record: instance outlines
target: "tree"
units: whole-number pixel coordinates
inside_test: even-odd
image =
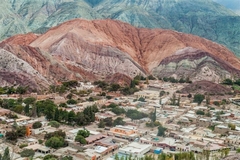
[[[59,130],[57,131],[45,134],[44,139],[50,139],[50,138],[55,136],[56,137],[62,137],[64,139],[66,137],[66,133],[61,130]]]
[[[7,148],[9,147],[5,148],[4,153],[2,159],[3,160],[10,160],[9,148]]]
[[[69,99],[67,102],[67,104],[77,104],[77,101],[73,99]]]
[[[222,81],[224,82],[221,83],[228,85],[233,85],[233,81],[230,79],[228,78]]]
[[[18,127],[17,128],[16,132],[18,136],[19,137],[24,137],[26,134],[26,127],[24,126],[20,126]]]
[[[61,159],[62,160],[73,160],[73,157],[71,156],[66,156]]]
[[[124,109],[117,106],[117,107],[111,109],[111,111],[117,115],[120,115],[126,112],[125,111]]]
[[[87,130],[79,130],[77,134],[78,135],[80,135],[84,137],[85,138],[89,136],[90,134],[91,133]]]
[[[69,113],[68,111],[68,123],[70,124],[74,121],[75,117],[76,116],[74,111],[70,111]]]
[[[80,143],[83,144],[87,144],[87,142],[85,138],[81,135],[77,135],[75,138],[75,141]]]
[[[10,132],[6,132],[5,136],[7,140],[16,141],[18,137],[18,134],[14,131],[8,131]]]
[[[24,112],[27,116],[29,113],[29,108],[30,110],[29,104],[26,104],[25,108],[24,106]]]
[[[235,130],[236,128],[236,126],[234,124],[230,123],[229,122],[228,126],[231,130]]]
[[[51,127],[58,128],[60,127],[60,123],[56,121],[51,121],[47,124],[50,125]]]
[[[34,130],[35,129],[40,128],[42,127],[42,123],[38,121],[36,122],[34,122],[32,126]]]
[[[239,153],[240,153],[240,148],[237,148],[236,152]]]
[[[98,128],[104,128],[105,126],[105,124],[103,120],[100,120],[99,125],[98,123]]]
[[[34,104],[36,100],[36,99],[32,97],[29,97],[23,100],[24,103],[29,105],[30,104]]]
[[[156,120],[156,106],[154,112],[152,112],[149,114],[149,118],[150,118],[152,122],[155,122]]]
[[[54,136],[55,137],[52,137],[45,142],[45,144],[47,147],[51,147],[55,149],[57,149],[64,146],[64,139],[62,137],[58,137]]]
[[[22,105],[16,105],[13,110],[15,112],[21,114],[24,108]]]
[[[197,115],[204,115],[205,114],[204,111],[198,110],[196,112]]]
[[[120,85],[118,84],[113,83],[114,84],[111,84],[110,88],[111,86],[110,91],[118,91],[120,89]]]
[[[104,119],[104,122],[106,126],[111,127],[113,126],[113,122],[112,117],[108,117]]]
[[[114,126],[119,125],[125,125],[126,122],[123,121],[123,118],[119,117],[118,118],[114,120],[113,124]]]
[[[61,103],[60,102],[59,107],[67,108],[67,104],[65,103]]]
[[[171,101],[170,104],[172,105],[176,105],[176,95],[175,92],[170,100]]]
[[[210,103],[210,96],[208,94],[206,97],[206,104],[209,105]]]
[[[21,157],[33,157],[35,153],[36,152],[32,149],[26,149],[24,150],[20,153]]]
[[[204,99],[205,98],[204,95],[200,94],[196,94],[195,93],[193,102],[195,102],[199,104],[201,104],[201,103]]]
[[[46,155],[43,160],[57,160],[59,158],[57,156],[53,155],[49,154],[51,155]]]
[[[161,136],[165,136],[166,127],[165,129],[161,124],[158,128],[158,134],[156,135]]]

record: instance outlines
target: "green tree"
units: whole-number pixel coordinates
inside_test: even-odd
[[[204,111],[198,110],[196,112],[197,115],[204,115],[205,114]]]
[[[87,142],[85,138],[81,135],[78,134],[75,138],[75,141],[80,143],[83,144],[87,144]]]
[[[65,103],[61,103],[60,102],[59,107],[67,108],[67,104]]]
[[[24,106],[24,113],[27,115],[29,115],[29,111],[30,109],[29,104],[26,104],[25,108]]]
[[[206,97],[206,104],[209,105],[210,103],[210,98],[209,93]]]
[[[118,91],[120,89],[120,85],[118,84],[114,84],[116,83],[110,85],[110,88],[111,86],[110,91]]]
[[[111,111],[117,115],[120,115],[125,113],[125,110],[124,109],[117,106],[117,107],[111,109]]]
[[[61,159],[62,160],[73,160],[73,157],[71,156],[66,156]]]
[[[51,121],[47,124],[50,125],[51,127],[58,128],[60,127],[60,123],[56,121]]]
[[[98,128],[104,128],[105,126],[105,124],[103,120],[100,120],[99,125],[98,123]]]
[[[45,158],[42,160],[57,160],[59,158],[57,156],[53,155],[49,154],[51,155],[47,155],[43,157]]]
[[[233,85],[233,81],[230,79],[228,78],[222,81],[224,82],[221,83],[228,85]]]
[[[24,103],[29,105],[30,104],[34,104],[36,101],[36,99],[32,97],[29,97],[23,100]]]
[[[176,105],[176,95],[175,92],[170,100],[170,102],[171,100],[170,105]]]
[[[68,123],[71,124],[72,124],[76,116],[75,112],[74,111],[70,111],[69,113],[68,111]]]
[[[57,121],[59,121],[59,109],[57,108],[55,108],[54,116],[54,120]]]
[[[78,135],[80,135],[84,137],[85,138],[89,136],[90,134],[91,133],[87,130],[79,130],[77,134]]]
[[[235,130],[236,129],[236,125],[231,123],[229,123],[228,126],[231,130]]]
[[[25,149],[20,153],[21,157],[33,157],[35,153],[36,152],[32,149]]]
[[[156,135],[161,136],[165,136],[166,127],[165,129],[161,124],[158,128],[158,134]]]
[[[22,105],[16,105],[13,110],[15,112],[21,114],[24,108]]]
[[[193,102],[195,102],[199,104],[201,104],[205,97],[203,96],[205,95],[200,94],[196,94],[195,93]]]
[[[20,137],[24,137],[26,134],[26,127],[24,126],[19,126],[18,128],[17,126],[16,132],[19,138]]]
[[[3,160],[10,160],[10,156],[9,149],[8,146],[6,149],[5,147],[4,153],[2,159]]]
[[[69,99],[67,102],[67,104],[77,104],[77,101],[73,99]]]
[[[152,122],[155,122],[156,120],[156,106],[153,113],[152,111],[149,116]]]
[[[119,125],[125,125],[126,122],[123,121],[123,118],[119,117],[115,119],[113,123],[114,126]]]
[[[42,123],[38,121],[36,122],[34,122],[32,126],[34,130],[35,129],[40,128],[42,127]]]
[[[5,136],[7,140],[14,141],[16,141],[18,138],[18,134],[14,131],[8,131],[10,132],[6,132]]]
[[[112,117],[108,117],[104,119],[104,122],[106,126],[111,127],[113,126],[113,122]]]
[[[51,147],[55,149],[57,149],[64,146],[64,139],[61,137],[54,137],[56,136],[52,137],[45,142],[45,144],[47,147]]]
[[[240,153],[240,148],[237,148],[236,152],[239,153]]]

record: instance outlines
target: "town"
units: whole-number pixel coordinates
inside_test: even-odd
[[[43,93],[32,92],[27,94],[25,87],[4,87],[0,89],[0,153],[3,160],[23,160],[28,159],[45,160],[50,159],[73,160],[83,159],[90,160],[150,159],[171,160],[212,160],[223,159],[224,157],[235,156],[240,152],[240,116],[239,107],[240,97],[238,97],[238,81],[233,81],[227,78],[222,84],[215,84],[211,82],[205,81],[192,82],[186,79],[175,80],[174,78],[166,78],[158,80],[151,76],[145,78],[137,75],[127,86],[116,84],[111,84],[101,81],[91,82],[80,82],[74,81],[62,82],[60,85],[50,86],[50,90]]]

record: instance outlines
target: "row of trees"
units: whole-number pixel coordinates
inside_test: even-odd
[[[20,86],[16,87],[12,86],[10,87],[6,86],[4,87],[0,87],[0,94],[24,94],[28,91],[28,87]]]

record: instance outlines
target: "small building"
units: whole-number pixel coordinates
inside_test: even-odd
[[[139,136],[138,134],[139,132],[135,126],[126,126],[118,125],[110,129],[107,134],[111,136],[113,136],[126,139],[133,140]]]
[[[226,134],[230,131],[230,127],[229,129],[228,126],[221,125],[217,125],[217,127],[216,125],[214,131],[217,133],[225,135]]]
[[[132,155],[132,157],[140,158],[144,156],[145,154],[149,152],[152,146],[153,145],[147,144],[142,144],[135,142],[133,142],[121,148],[119,148],[119,154],[122,154],[128,156]]]
[[[197,121],[197,125],[201,127],[207,127],[211,125],[211,121],[207,119],[203,118],[201,118]]]
[[[51,149],[48,147],[38,144],[33,144],[35,145],[31,145],[24,148],[27,149],[32,149],[36,152],[44,154],[48,154],[51,153]]]

